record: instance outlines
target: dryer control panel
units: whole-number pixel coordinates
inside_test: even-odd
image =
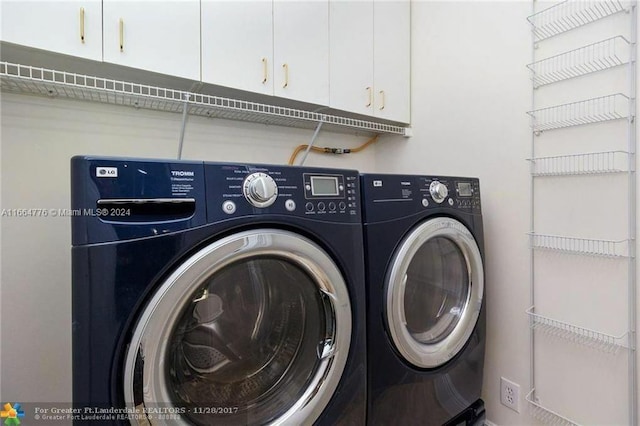
[[[205,173],[208,221],[224,220],[233,217],[253,215],[274,214],[304,217],[322,221],[352,223],[360,223],[360,185],[358,172],[353,170],[331,169],[289,166],[205,163]]]
[[[481,214],[481,207],[479,182],[478,178],[414,175],[374,174],[363,174],[361,178],[363,201],[365,208],[365,222],[393,219],[419,213],[427,209],[439,209],[443,210],[452,209],[472,214]]]

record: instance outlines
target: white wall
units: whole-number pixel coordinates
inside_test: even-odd
[[[521,416],[499,404],[499,379],[501,375],[521,385],[521,392],[526,392],[529,381],[529,344],[528,321],[524,312],[529,307],[529,255],[526,234],[529,230],[529,180],[527,159],[530,143],[529,123],[525,111],[529,110],[531,91],[526,65],[531,60],[530,35],[525,20],[530,13],[530,2],[427,2],[412,2],[412,120],[415,136],[406,144],[380,146],[376,154],[378,171],[473,176],[480,178],[485,236],[488,335],[483,396],[485,400],[489,420],[501,425],[527,424],[531,422],[522,403]]]
[[[532,2],[436,1],[413,1],[412,6],[412,120],[415,136],[406,144],[380,146],[376,153],[378,171],[476,176],[480,178],[485,230],[488,337],[483,392],[489,420],[499,425],[521,425],[538,423],[524,399],[531,388],[529,324],[525,310],[531,305],[529,252],[530,190],[529,165],[532,138],[527,111],[532,110],[532,89],[527,65],[533,61],[530,27],[526,19],[532,12]],[[536,385],[543,404],[578,422],[589,424],[627,424],[627,350],[612,356],[536,332]],[[536,252],[536,301],[547,315],[613,334],[626,330],[626,262],[594,258]],[[606,239],[626,236],[626,184],[624,175],[615,177],[540,179],[536,180],[536,227],[544,232]],[[598,140],[626,142],[626,122],[588,126],[541,136],[535,145],[548,148],[544,155],[595,151]],[[537,95],[537,107],[584,99],[614,90],[608,80],[596,79],[557,85],[553,90]],[[520,384],[520,414],[500,405],[500,376]],[[617,25],[610,20],[587,27],[585,31],[596,40],[582,39],[583,44],[599,40],[601,27]],[[615,83],[627,80],[605,75]],[[537,53],[537,59],[545,58],[549,51]],[[564,41],[570,46],[575,32]],[[629,19],[623,13],[614,19]]]
[[[9,94],[3,94],[1,102],[2,208],[42,208],[47,209],[70,208],[69,159],[74,155],[85,154],[164,158],[176,158],[182,115],[123,107]],[[3,340],[0,397],[0,401],[41,402],[71,402],[71,327],[70,218],[24,218],[2,217],[1,326]],[[313,131],[194,117],[190,117],[186,133],[183,158],[188,159],[286,164],[293,149],[299,144],[309,142]],[[338,156],[329,156],[311,153],[305,164],[371,170],[376,147],[374,145],[361,153]],[[365,142],[367,138],[321,131],[316,146],[353,147]]]

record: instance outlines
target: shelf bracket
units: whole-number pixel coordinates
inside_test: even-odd
[[[319,121],[311,140],[306,149],[299,165],[302,166],[306,160],[307,157],[312,147],[316,140],[320,130],[324,122],[323,121]]]
[[[181,129],[180,135],[178,153],[177,158],[179,161],[182,157],[184,138],[186,127],[188,115],[189,103],[190,95],[187,93],[185,96],[183,111]]]

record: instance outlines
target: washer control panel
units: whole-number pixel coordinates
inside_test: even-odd
[[[259,214],[281,214],[299,216],[325,221],[350,223],[360,221],[360,181],[357,171],[351,170],[285,166],[205,163],[205,170],[207,194],[207,209],[209,220]]]
[[[326,212],[331,212],[352,211],[359,208],[359,193],[358,189],[359,183],[357,176],[331,173],[331,174],[304,173],[303,178],[304,184],[305,208],[307,212],[315,212],[319,214]]]

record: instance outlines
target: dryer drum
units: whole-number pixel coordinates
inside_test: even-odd
[[[149,303],[136,328],[125,366],[125,397],[129,406],[144,408],[158,406],[183,408],[181,421],[198,425],[307,423],[319,415],[330,399],[345,366],[351,331],[351,314],[347,290],[340,273],[327,254],[309,240],[283,231],[263,230],[240,233],[214,243],[189,259],[163,284]],[[136,394],[135,390],[145,388],[144,394]]]
[[[410,363],[420,368],[433,368],[444,364],[457,355],[467,342],[477,323],[484,293],[484,278],[483,263],[478,245],[466,227],[454,219],[441,217],[427,220],[410,232],[400,245],[392,261],[390,271],[386,280],[386,318],[387,326],[397,350]]]
[[[417,252],[407,271],[407,278],[404,299],[405,313],[408,331],[416,341],[426,344],[436,343],[442,340],[451,333],[458,323],[469,297],[469,277],[464,255],[454,242],[447,238],[441,237],[434,237],[422,245]]]

